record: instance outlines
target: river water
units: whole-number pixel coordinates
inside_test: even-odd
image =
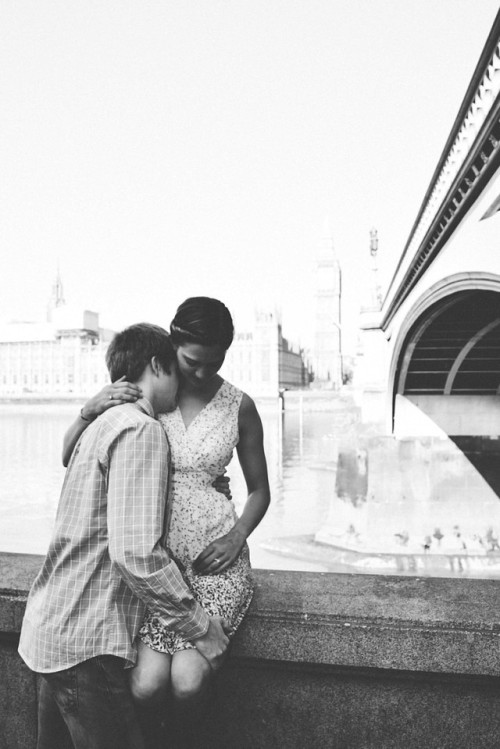
[[[400,441],[382,435],[371,425],[361,425],[357,408],[349,397],[331,395],[323,401],[294,398],[282,413],[278,403],[258,403],[263,422],[272,496],[268,514],[249,539],[253,566],[271,569],[355,572],[420,575],[500,577],[500,533],[499,440],[464,440],[422,438]],[[44,554],[49,540],[65,470],[61,462],[62,437],[80,407],[72,403],[21,404],[0,404],[0,551]],[[228,468],[237,512],[245,501],[245,485],[236,457]]]
[[[264,425],[265,445],[272,490],[272,504],[264,520],[249,540],[254,566],[281,569],[325,570],[325,564],[291,558],[268,551],[261,545],[276,537],[315,533],[327,515],[334,479],[332,471],[311,469],[315,465],[331,463],[335,452],[335,437],[330,414],[318,413],[304,415],[296,411],[282,415],[277,403],[258,405]],[[0,404],[0,550],[27,553],[44,553],[49,540],[65,470],[60,460],[63,434],[79,410],[75,404]],[[229,469],[234,500],[237,510],[241,509],[245,496],[245,487],[236,456]]]

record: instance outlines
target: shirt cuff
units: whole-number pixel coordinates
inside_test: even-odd
[[[196,603],[191,613],[191,617],[185,620],[181,619],[176,622],[175,630],[188,640],[194,640],[204,636],[207,632],[209,627],[209,616],[205,611],[200,604]]]

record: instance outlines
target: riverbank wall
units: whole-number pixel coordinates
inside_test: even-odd
[[[275,395],[261,395],[257,392],[251,394],[257,404],[266,407],[295,410],[302,409],[306,411],[315,411],[334,410],[345,407],[347,403],[354,403],[355,395],[351,389],[345,388],[339,391],[306,389],[300,390],[285,390],[277,391]],[[66,394],[48,395],[33,393],[25,393],[21,395],[0,396],[0,405],[30,406],[28,405],[74,404],[82,405],[91,395],[70,393]]]
[[[414,749],[472,749],[496,749],[500,742],[500,625],[498,621],[498,585],[497,581],[255,570],[257,590],[249,614],[235,638],[228,663],[216,679],[210,723],[199,745],[200,749]],[[16,648],[28,589],[41,561],[41,556],[0,553],[0,749],[35,749],[36,740],[37,683],[19,657]]]

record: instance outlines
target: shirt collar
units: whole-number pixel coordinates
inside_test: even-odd
[[[135,406],[139,408],[144,412],[154,418],[156,418],[153,408],[150,402],[147,398],[143,397],[135,401]]]

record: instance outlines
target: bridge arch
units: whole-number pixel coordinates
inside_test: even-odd
[[[500,310],[500,275],[482,272],[472,273],[468,272],[451,276],[435,284],[419,297],[406,316],[395,341],[389,375],[389,392],[392,398],[392,427],[412,432],[408,423],[408,415],[417,413],[414,407],[427,416],[448,434],[500,434]]]

